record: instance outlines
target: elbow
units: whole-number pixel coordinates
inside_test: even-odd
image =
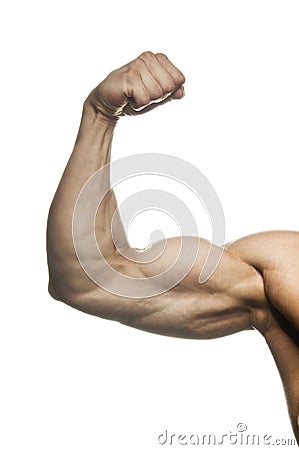
[[[61,265],[58,266],[53,264],[48,264],[48,292],[51,297],[55,300],[63,302],[68,304],[72,304],[77,298],[79,293],[79,289],[78,283],[75,282],[75,278],[72,273],[68,270],[62,270]]]
[[[53,277],[52,278],[50,274],[48,285],[48,293],[54,300],[59,301],[77,309],[82,309],[86,303],[87,292],[81,289],[77,283],[72,283],[67,280],[62,281],[60,277],[58,279]]]
[[[55,300],[63,302],[70,305],[74,302],[77,297],[77,294],[70,289],[60,283],[54,282],[50,279],[48,285],[48,292],[51,297]]]
[[[56,300],[61,301],[65,301],[65,297],[61,292],[55,284],[50,281],[49,280],[48,287],[48,292],[51,297]]]

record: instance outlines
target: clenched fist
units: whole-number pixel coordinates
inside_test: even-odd
[[[154,54],[148,51],[143,53],[134,60],[120,68],[112,72],[91,92],[86,101],[94,108],[96,112],[104,115],[109,118],[116,118],[121,115],[127,114],[129,115],[136,114],[139,110],[143,112],[154,107],[167,99],[181,99],[184,95],[183,85],[186,77],[179,71],[165,55],[161,53]]]

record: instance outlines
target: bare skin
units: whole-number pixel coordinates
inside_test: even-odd
[[[181,99],[184,94],[183,85],[185,81],[183,74],[173,65],[165,55],[145,52],[133,61],[112,73],[90,93],[84,104],[82,118],[74,149],[65,170],[50,208],[47,239],[49,274],[49,292],[53,297],[87,313],[106,319],[114,320],[139,329],[158,334],[191,339],[209,339],[223,336],[245,330],[256,329],[264,336],[276,362],[284,386],[291,421],[296,438],[299,443],[299,286],[299,233],[287,231],[265,232],[243,238],[226,246],[221,261],[214,274],[203,284],[198,284],[198,277],[210,247],[210,242],[201,240],[200,251],[194,265],[186,277],[173,288],[161,294],[147,298],[132,298],[112,294],[98,286],[86,275],[77,258],[72,238],[72,217],[77,198],[85,182],[100,168],[109,162],[114,130],[120,115],[144,113],[172,99]],[[119,250],[134,251],[130,249],[117,210],[115,194],[111,189],[98,209],[95,226],[95,234],[103,256],[115,270],[130,277],[147,278],[165,270],[173,260],[178,251],[180,243],[178,238],[169,239],[164,253],[159,259],[151,263],[139,264],[124,257]],[[117,221],[117,242],[112,241],[110,226],[115,211]],[[196,238],[186,238],[190,246],[197,245]],[[86,238],[87,230],[82,225],[82,240]],[[87,245],[86,258],[90,257]],[[109,177],[105,182],[109,187]]]

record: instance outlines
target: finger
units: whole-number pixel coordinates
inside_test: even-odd
[[[184,88],[185,87],[181,86],[179,88],[172,93],[171,98],[175,99],[179,99],[183,98],[185,94]]]
[[[151,102],[151,99],[148,91],[142,80],[140,73],[132,69],[131,70],[127,77],[127,84],[126,91],[130,106],[136,110],[143,108]]]
[[[176,87],[182,86],[185,82],[185,77],[181,71],[173,64],[165,54],[161,53],[157,53],[155,56],[165,70],[170,74],[174,81],[176,85]]]
[[[126,115],[138,115],[146,113],[171,101],[174,99],[178,99],[183,97],[184,95],[184,91],[183,87],[179,89],[172,94],[168,95],[158,101],[152,101],[150,104],[138,109],[133,109],[128,103],[127,105],[123,110],[123,114]]]
[[[149,70],[146,64],[141,58],[137,58],[132,64],[135,70],[139,72],[141,79],[148,93],[151,102],[152,101],[153,101],[161,99],[164,95],[164,93],[160,85],[155,79]]]
[[[123,110],[123,114],[126,115],[138,115],[146,113],[169,102],[173,100],[172,96],[168,95],[167,97],[159,101],[154,101],[147,105],[138,109],[136,108],[133,109],[129,103],[127,105]]]
[[[178,86],[176,81],[166,68],[162,65],[157,57],[153,53],[149,52],[145,52],[138,57],[146,64],[148,70],[157,83],[160,85],[163,95],[164,96],[173,92]]]

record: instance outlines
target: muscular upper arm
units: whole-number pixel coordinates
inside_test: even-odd
[[[195,259],[188,269],[182,278],[183,270],[175,270],[170,278],[166,271],[176,260],[181,247],[180,237],[167,240],[163,255],[149,262],[140,261],[150,255],[149,252],[139,253],[139,261],[132,261],[134,254],[133,249],[127,248],[125,252],[127,259],[120,252],[115,252],[106,259],[111,270],[108,275],[99,271],[98,284],[91,281],[82,269],[83,288],[74,293],[66,302],[72,306],[85,312],[108,319],[115,320],[134,327],[161,334],[184,337],[215,337],[215,333],[227,334],[241,330],[223,325],[231,317],[250,309],[249,303],[254,304],[259,304],[263,294],[263,289],[260,277],[254,269],[226,250],[224,252],[217,268],[211,277],[204,283],[199,283],[198,278],[211,247],[208,241],[201,239],[199,249]],[[198,238],[186,238],[189,250],[198,245]],[[215,327],[215,316],[219,322],[219,328]],[[155,295],[148,295],[152,288]],[[159,242],[153,250],[159,250]],[[232,320],[237,328],[236,320]]]

